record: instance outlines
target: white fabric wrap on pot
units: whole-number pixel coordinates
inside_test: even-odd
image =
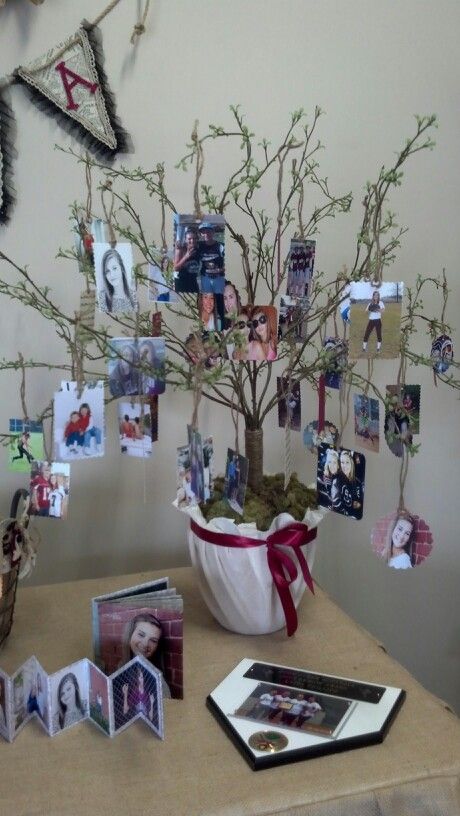
[[[267,562],[267,547],[263,545],[252,548],[236,548],[216,545],[202,540],[189,528],[188,540],[192,563],[197,573],[200,591],[211,613],[224,628],[243,634],[263,634],[277,631],[285,626],[285,618],[280,599]],[[213,531],[265,541],[270,534],[283,528],[295,521],[291,515],[284,513],[275,517],[269,531],[259,531],[254,523],[237,525],[229,518],[216,518],[207,523],[197,506],[183,509],[199,526]],[[290,584],[290,593],[296,609],[306,588],[303,576],[292,548],[279,546],[297,566],[298,572],[297,578]],[[327,511],[320,509],[307,511],[302,521],[311,529],[317,526]],[[313,566],[316,545],[316,540],[301,547],[311,572]]]

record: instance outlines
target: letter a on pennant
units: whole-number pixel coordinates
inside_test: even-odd
[[[67,110],[77,110],[80,104],[75,102],[72,95],[72,91],[75,86],[79,84],[84,85],[88,90],[93,95],[98,87],[98,83],[93,83],[81,76],[77,74],[66,66],[64,61],[62,61],[55,66],[55,70],[60,73],[68,101]],[[71,78],[71,82],[69,82],[69,77]]]
[[[126,148],[120,141],[120,132],[127,136],[114,115],[112,98],[108,109],[104,95],[107,90],[105,83],[105,76],[97,60],[102,55],[94,53],[91,36],[84,28],[80,28],[77,33],[61,44],[55,47],[26,67],[19,67],[16,71],[17,77],[25,83],[31,91],[33,100],[43,109],[43,96],[48,102],[48,109],[72,135],[80,135],[81,142],[97,153],[111,157],[118,151]],[[99,78],[98,67],[102,72]]]

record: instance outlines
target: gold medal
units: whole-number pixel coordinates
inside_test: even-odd
[[[280,732],[274,731],[258,731],[251,735],[248,741],[250,747],[257,750],[272,753],[277,752],[287,747],[288,743],[288,738]]]

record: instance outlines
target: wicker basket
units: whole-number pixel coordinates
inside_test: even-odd
[[[17,586],[20,569],[20,562],[12,567],[8,572],[0,573],[0,649],[8,636],[12,628]],[[7,521],[15,520],[18,516],[18,512],[23,512],[24,505],[28,500],[29,493],[24,489],[20,489],[15,492],[11,503],[10,517]]]

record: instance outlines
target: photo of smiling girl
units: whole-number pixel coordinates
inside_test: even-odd
[[[133,280],[133,260],[131,244],[125,243],[117,243],[115,247],[105,243],[95,243],[93,247],[96,282],[99,308],[102,312],[115,314],[135,311],[136,303],[135,286]]]

